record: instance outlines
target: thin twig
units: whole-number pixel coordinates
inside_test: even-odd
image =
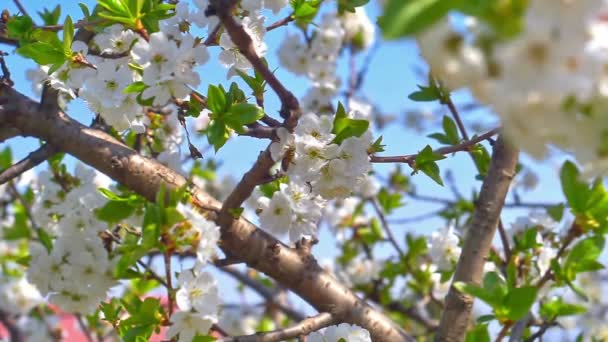
[[[240,24],[238,24],[232,15],[231,11],[236,2],[228,1],[230,4],[220,0],[211,0],[211,3],[218,17],[234,43],[242,54],[263,77],[267,83],[275,92],[281,101],[282,105],[281,114],[283,118],[289,119],[286,125],[290,129],[296,126],[300,113],[299,104],[297,99],[276,77],[273,73],[257,54],[253,42],[251,38]]]
[[[387,235],[388,239],[400,256],[402,258],[406,257],[404,252],[397,242],[393,234],[387,221],[386,217],[382,211],[378,202],[377,199],[373,198],[370,201],[376,213],[380,219],[383,229]]]
[[[306,316],[302,313],[291,307],[283,304],[276,301],[275,291],[267,287],[249,276],[243,272],[239,271],[236,267],[229,266],[227,267],[218,267],[218,269],[230,275],[245,285],[251,288],[273,306],[281,310],[291,319],[295,321],[302,321]]]
[[[169,315],[173,315],[174,305],[174,294],[172,284],[171,261],[171,251],[166,251],[163,256],[165,271],[166,282],[165,286],[167,291],[168,309]]]
[[[249,335],[223,338],[218,340],[220,342],[271,342],[288,340],[294,338],[305,335],[333,324],[336,322],[335,318],[329,313],[321,313],[319,315],[305,319],[295,325],[288,328],[276,330],[268,332]]]
[[[464,151],[469,151],[472,147],[481,142],[485,140],[489,139],[500,132],[500,128],[495,128],[483,134],[473,138],[474,139],[467,140],[460,144],[441,148],[433,151],[434,153],[439,154],[445,155],[457,152]],[[378,156],[372,155],[370,158],[371,162],[376,163],[406,163],[412,165],[415,161],[418,154],[410,154],[412,155],[394,156]]]
[[[86,338],[88,342],[94,342],[94,340],[90,330],[89,330],[84,321],[82,315],[78,314],[75,315],[76,318],[81,331],[82,331]]]
[[[271,31],[279,27],[288,25],[291,22],[295,20],[293,13],[286,17],[275,22],[266,27],[266,32]]]
[[[0,184],[3,184],[21,175],[25,172],[35,167],[43,162],[58,152],[54,147],[48,144],[45,144],[38,149],[30,153],[26,157],[15,164],[4,170],[0,171]]]
[[[8,332],[10,337],[10,342],[25,342],[25,338],[22,332],[12,318],[10,318],[8,313],[0,310],[0,323],[2,323]]]
[[[28,13],[28,12],[22,4],[21,4],[20,0],[13,0],[14,3],[23,16],[31,17]]]

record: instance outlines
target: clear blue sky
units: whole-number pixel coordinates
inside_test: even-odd
[[[385,113],[391,113],[397,117],[397,122],[377,134],[383,134],[386,146],[386,155],[415,153],[427,144],[437,146],[435,142],[424,136],[438,130],[430,130],[423,135],[403,128],[404,112],[408,109],[418,108],[419,104],[407,100],[407,95],[415,90],[417,83],[423,84],[425,79],[418,79],[414,71],[414,67],[425,68],[425,64],[420,60],[415,44],[407,39],[394,42],[385,42],[381,44],[372,61],[361,94],[369,99]],[[231,173],[238,176],[250,167],[261,149],[266,146],[266,142],[244,137],[240,137],[228,142],[217,155],[224,163],[220,173]],[[563,157],[559,157],[544,163],[532,163],[525,155],[521,160],[539,174],[541,181],[538,190],[523,195],[524,201],[558,202],[563,200],[556,171]],[[271,68],[279,68],[276,72],[279,79],[298,96],[304,95],[309,83],[303,78],[294,77],[280,66],[276,57],[276,49],[286,33],[283,27],[267,34],[267,42],[270,48],[267,57]],[[468,155],[462,153],[439,162],[442,172],[451,169],[455,175],[460,192],[466,195],[470,194],[473,188],[479,188],[480,182],[473,180],[476,173]],[[0,48],[11,53],[7,58],[17,89],[31,96],[30,85],[25,78],[25,70],[33,67],[34,63],[16,56],[7,45]],[[61,3],[63,17],[69,13],[75,21],[82,16],[77,1],[45,1],[21,0],[31,15],[45,7],[53,8],[57,3]],[[199,89],[205,92],[208,84],[229,84],[225,76],[226,70],[212,58],[210,63],[200,69],[202,83]],[[448,198],[452,197],[450,190],[437,185],[422,174],[413,177],[419,193]],[[407,230],[421,233],[430,233],[444,224],[440,219],[435,219],[393,227],[396,235],[402,238]],[[406,206],[394,214],[395,218],[410,217],[433,211],[438,206],[424,202],[419,202],[406,198]],[[10,141],[15,159],[20,159],[38,146],[37,140],[17,138]],[[315,253],[320,259],[334,255],[335,251],[333,238],[326,232],[321,234],[321,243],[315,249]],[[68,110],[69,114],[86,124],[90,123],[93,116],[80,101],[75,101]],[[494,117],[484,109],[475,113],[465,114],[463,119],[469,123],[480,120],[495,121]],[[275,116],[279,106],[276,96],[269,90],[266,102],[267,113]],[[502,216],[509,223],[519,212],[515,210],[506,210]],[[369,4],[367,8],[370,17],[375,18],[379,11],[375,4]],[[393,165],[379,165],[376,169],[381,176],[391,169]],[[12,14],[18,12],[11,1],[5,0],[1,7],[7,7]],[[465,94],[455,94],[456,102],[464,103],[469,100]],[[347,75],[347,63],[341,63],[340,73],[343,77]],[[441,116],[448,113],[446,109],[437,110],[437,122],[441,121]],[[212,57],[218,53],[219,47],[211,48]],[[96,1],[84,0],[91,9]],[[288,13],[284,11],[276,19],[284,16]],[[434,104],[428,108],[441,108]]]

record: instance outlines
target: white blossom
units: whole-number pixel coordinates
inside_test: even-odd
[[[459,241],[459,237],[455,234],[453,226],[450,225],[432,233],[428,243],[429,254],[434,264],[436,264],[439,271],[446,271],[451,270],[461,253],[461,249],[458,245]]]
[[[350,342],[371,342],[371,336],[367,330],[356,325],[352,325],[345,323],[340,323],[342,324],[327,327],[324,332],[314,332],[307,336],[307,341],[314,342],[338,342],[342,340]]]

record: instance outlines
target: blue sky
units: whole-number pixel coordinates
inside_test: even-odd
[[[405,110],[425,107],[432,109],[441,108],[436,104],[419,104],[408,100],[407,95],[416,90],[416,83],[422,84],[426,81],[415,74],[415,68],[425,68],[425,64],[420,60],[415,43],[408,40],[381,43],[373,58],[360,95],[368,99],[385,113],[396,115],[396,122],[377,134],[383,135],[387,155],[415,153],[428,144],[438,146],[436,142],[424,136],[440,129],[430,129],[423,134],[404,129]],[[228,142],[216,156],[223,161],[222,174],[233,174],[238,177],[251,166],[260,151],[266,146],[267,142],[245,137],[239,137]],[[557,170],[563,157],[557,157],[543,163],[535,163],[523,155],[522,162],[536,172],[541,180],[539,188],[535,191],[523,193],[523,201],[556,203],[562,201]],[[454,173],[458,190],[466,196],[479,187],[481,182],[474,180],[476,173],[468,155],[462,153],[439,162],[443,172],[449,169]],[[276,56],[276,50],[286,33],[286,29],[282,28],[268,33],[267,40],[269,51],[267,58],[272,69],[277,67],[276,76],[299,97],[308,89],[308,81],[294,76],[281,67]],[[31,96],[30,85],[25,78],[25,70],[34,67],[34,63],[16,56],[8,45],[0,48],[12,54],[6,58],[17,89]],[[199,88],[204,94],[209,84],[230,84],[226,77],[226,69],[213,59],[200,69],[202,83]],[[77,1],[45,1],[21,0],[31,15],[45,6],[52,8],[61,2],[63,16],[70,14],[75,21],[82,16]],[[396,225],[392,228],[401,243],[406,231],[427,234],[444,225],[443,220],[434,219],[410,224]],[[453,198],[452,192],[447,188],[439,186],[422,174],[413,177],[419,193],[438,197]],[[433,211],[440,207],[434,204],[405,198],[406,206],[393,215],[394,218],[410,217]],[[15,160],[22,158],[39,145],[35,139],[16,138],[7,143],[12,147]],[[315,254],[321,259],[335,254],[335,242],[328,232],[321,232],[321,242],[315,249]],[[94,118],[81,101],[76,101],[67,109],[70,115],[87,124]],[[493,115],[484,110],[479,110],[474,113],[463,113],[464,121],[470,124],[475,121],[491,122],[496,120]],[[266,102],[267,112],[275,117],[280,106],[275,95],[268,90]],[[506,222],[511,222],[516,216],[526,212],[508,209],[502,214]],[[466,103],[470,100],[465,93],[457,93],[454,98],[456,103]],[[380,11],[373,3],[367,6],[368,14],[374,19]],[[394,166],[383,164],[375,168],[381,176]],[[7,7],[12,14],[18,12],[12,2],[7,0],[2,7]],[[446,108],[437,111],[436,121],[440,123],[442,115],[449,113]],[[347,63],[342,63],[339,72],[344,78],[347,74]],[[81,2],[92,8],[96,1],[86,0]],[[210,48],[212,56],[217,55],[219,48]],[[387,244],[384,251],[379,251],[380,256],[390,250]],[[284,11],[274,19],[284,17],[288,13]],[[359,56],[358,61],[359,66],[364,56]],[[405,173],[410,171],[404,166]],[[199,146],[204,147],[202,140]]]

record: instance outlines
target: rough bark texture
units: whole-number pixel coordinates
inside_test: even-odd
[[[222,228],[221,248],[230,256],[270,276],[293,291],[321,312],[329,312],[339,321],[360,325],[370,331],[373,341],[409,341],[413,339],[387,317],[358,298],[351,291],[322,269],[311,255],[300,250],[290,248],[244,219],[233,220],[230,226]],[[163,184],[169,190],[187,185],[187,180],[176,172],[150,159],[144,157],[102,131],[86,127],[61,112],[40,112],[38,103],[28,98],[9,87],[0,85],[0,130],[13,127],[19,131],[21,135],[40,138],[60,150],[70,154],[150,200],[154,200],[157,192]],[[193,203],[209,214],[210,219],[215,219],[222,205],[206,193],[190,184]]]
[[[453,282],[461,282],[479,284],[481,280],[484,265],[489,252],[506,195],[513,177],[518,159],[518,151],[508,144],[501,134],[495,144],[490,167],[482,185],[471,225],[468,230],[454,276]],[[464,341],[471,314],[474,298],[458,291],[452,286],[446,298],[446,306],[441,318],[439,330],[436,336],[436,341]]]

